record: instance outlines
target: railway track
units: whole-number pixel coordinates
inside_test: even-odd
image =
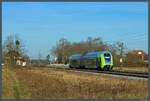
[[[138,72],[124,71],[113,70],[111,71],[98,71],[95,69],[96,70],[92,69],[82,69],[68,68],[63,68],[59,67],[61,68],[57,67],[57,69],[55,66],[54,69],[68,70],[71,71],[75,71],[88,72],[94,73],[105,74],[115,75],[118,76],[131,77],[141,78],[148,79],[148,72]],[[49,67],[52,68],[53,68],[53,67]]]
[[[120,75],[124,75],[137,77],[148,78],[148,73],[146,72],[136,72],[122,71],[111,71],[107,73],[112,73]]]
[[[130,77],[128,76],[133,77],[146,78],[148,78],[148,73],[146,72],[133,72],[129,71],[131,72],[127,71],[115,71],[117,70],[109,71],[101,71],[86,69],[68,69],[71,70],[84,71],[92,72],[97,73],[102,73],[106,74],[119,75],[126,76]]]

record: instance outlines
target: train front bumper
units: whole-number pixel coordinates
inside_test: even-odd
[[[104,70],[112,70],[113,66],[111,65],[105,65],[103,69]]]

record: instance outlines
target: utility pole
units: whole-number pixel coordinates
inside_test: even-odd
[[[65,39],[63,38],[64,39],[60,40],[62,45],[62,62],[64,65],[64,54],[65,56],[64,51],[64,43]]]
[[[63,41],[63,65],[64,63],[64,39]]]
[[[19,40],[16,40],[16,51],[15,49],[16,54],[14,55],[14,59],[16,63],[16,65],[20,65],[21,63],[20,59],[18,58],[20,57],[19,48],[20,43]]]
[[[122,69],[123,63],[123,57],[124,45],[123,43],[118,43],[118,45],[120,53],[120,69]]]
[[[120,46],[121,50],[121,54],[120,52],[121,56],[120,60],[121,66],[121,71],[122,69],[122,65],[123,59],[122,61],[123,55],[122,57],[123,53],[123,43],[121,43],[121,48]]]
[[[39,52],[38,56],[39,54],[38,59],[38,64],[40,68],[41,65],[41,56],[42,58],[41,53],[39,50]]]

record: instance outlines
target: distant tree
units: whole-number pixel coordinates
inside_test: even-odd
[[[94,52],[101,51],[106,51],[107,49],[107,43],[106,45],[100,37],[97,38],[93,39],[93,48]]]
[[[71,43],[66,39],[62,38],[57,42],[56,46],[54,46],[51,50],[52,54],[57,57],[57,59],[58,63],[62,63],[67,62],[68,64],[69,60],[69,56],[70,56],[74,54],[83,54],[83,55],[89,52],[92,52],[103,51],[107,49],[107,45],[103,43],[102,39],[100,37],[96,38],[93,39],[92,37],[88,37],[86,41],[83,41]]]
[[[41,52],[39,50],[38,57],[38,65],[41,66],[42,62],[41,58],[42,58]]]
[[[65,63],[65,59],[67,56],[67,59],[70,55],[69,51],[70,51],[71,48],[70,43],[67,39],[63,38],[62,38],[57,42],[56,46],[54,46],[51,50],[52,54],[57,57],[58,64],[59,63]]]
[[[107,50],[109,51],[114,55],[116,55],[118,50],[116,44],[107,44]]]
[[[76,43],[72,43],[70,52],[72,53],[69,55],[76,54],[83,54],[88,52],[88,49],[86,48],[88,48],[86,43],[84,42],[80,42]]]
[[[92,48],[93,46],[92,41],[92,37],[88,37],[87,42],[87,48],[88,52],[92,52]]]
[[[26,51],[23,43],[20,38],[19,38],[17,34],[13,35],[7,36],[5,41],[4,42],[2,51],[3,53],[2,52],[3,56],[3,62],[4,62],[9,65],[11,65],[11,66],[16,64],[17,59],[22,58],[25,54]]]
[[[92,37],[88,37],[88,38],[85,45],[87,46],[87,49],[85,49],[89,51],[87,52],[94,52],[101,51],[105,51],[107,49],[107,45],[104,43],[100,37],[96,38],[93,39]]]
[[[124,60],[125,52],[126,54],[126,49],[127,49],[123,42],[117,42],[116,45],[117,49],[117,53],[118,53],[120,57],[118,58]],[[120,61],[120,66],[124,65],[123,64],[123,62],[121,63]]]

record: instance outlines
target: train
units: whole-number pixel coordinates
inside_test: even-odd
[[[94,68],[98,70],[103,70],[101,71],[109,70],[109,71],[113,69],[113,64],[114,66],[113,62],[113,58],[112,54],[108,51],[104,51],[100,52],[95,52],[87,53],[83,55],[84,54],[75,54],[69,57],[69,67],[72,68]]]

